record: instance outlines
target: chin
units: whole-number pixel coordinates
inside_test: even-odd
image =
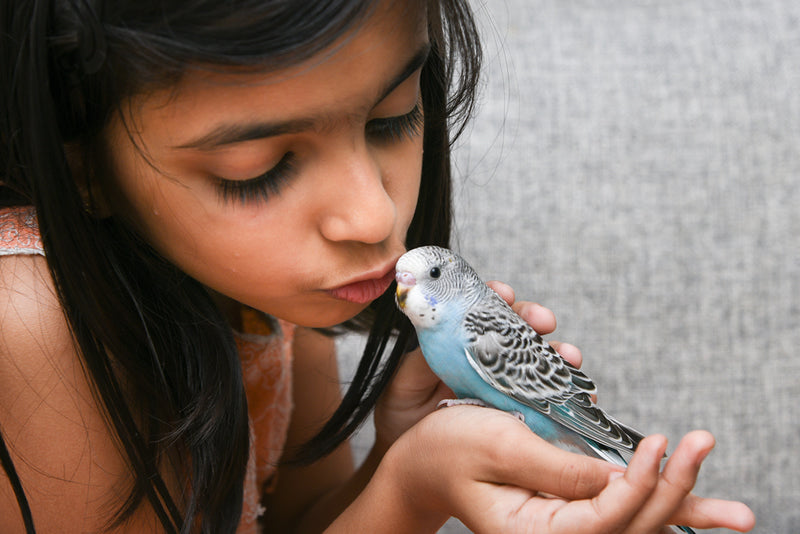
[[[299,326],[311,328],[332,328],[354,318],[368,307],[370,303],[354,303],[338,301],[321,309],[315,309],[312,307],[295,310],[287,310],[283,313],[272,314],[275,316]]]

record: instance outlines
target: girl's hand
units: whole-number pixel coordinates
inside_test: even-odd
[[[502,412],[469,406],[457,406],[430,414],[397,441],[387,454],[373,482],[382,486],[381,479],[400,493],[391,497],[400,516],[416,524],[407,524],[414,531],[434,531],[448,516],[456,516],[475,533],[595,533],[599,532],[632,533],[668,532],[664,524],[679,524],[702,528],[722,527],[746,532],[754,526],[754,515],[745,505],[735,502],[700,498],[690,494],[701,464],[714,445],[713,436],[700,430],[685,436],[660,473],[659,467],[667,444],[663,436],[651,436],[642,441],[626,471],[607,462],[563,451],[541,439],[515,418]]]
[[[375,410],[376,446],[387,448],[403,433],[435,409],[439,401],[454,398],[454,394],[429,368],[420,350],[417,349],[406,355],[395,376],[378,402]],[[547,335],[556,329],[555,315],[549,309],[537,304],[523,301],[515,302],[514,290],[504,283],[493,281],[488,283],[504,300],[540,334]],[[553,346],[566,359],[579,368],[582,361],[581,354],[577,347],[565,343],[551,342]]]
[[[603,461],[563,451],[539,438],[511,414],[470,406],[457,406],[435,412],[437,402],[454,395],[429,369],[418,349],[408,354],[375,410],[376,449],[388,451],[361,498],[340,518],[343,525],[371,525],[371,532],[435,532],[448,517],[456,516],[476,533],[512,532],[577,533],[614,532],[645,533],[668,532],[664,524],[680,524],[703,528],[723,527],[747,532],[754,525],[753,513],[742,503],[699,498],[691,494],[701,463],[713,446],[713,437],[704,431],[686,435],[661,472],[659,468],[667,442],[662,436],[650,436],[641,443],[627,471]],[[551,311],[531,302],[515,302],[512,289],[495,281],[491,286],[538,332],[545,335],[555,330],[556,322]],[[581,363],[581,352],[572,345],[550,342],[567,360],[579,367]],[[374,524],[369,521],[375,511],[374,499],[383,504]]]

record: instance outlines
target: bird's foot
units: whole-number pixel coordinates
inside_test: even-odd
[[[438,409],[460,405],[470,405],[484,407],[490,407],[490,405],[479,399],[473,398],[465,398],[461,399],[445,399],[439,402],[436,408]]]
[[[518,419],[523,423],[525,423],[525,417],[523,413],[515,410],[508,412],[509,413]]]
[[[477,398],[462,398],[458,399],[444,399],[438,403],[436,409],[438,409],[461,405],[468,405],[491,408],[491,405]],[[512,411],[506,412],[517,418],[523,423],[525,423],[525,417],[523,413],[519,411],[514,410]]]

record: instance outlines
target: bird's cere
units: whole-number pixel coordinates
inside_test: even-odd
[[[398,284],[406,286],[412,286],[416,284],[416,281],[414,277],[410,272],[405,271],[397,272],[395,277]]]
[[[405,310],[405,308],[409,290],[416,284],[416,280],[411,272],[403,271],[397,271],[395,278],[397,282],[396,295],[396,303],[401,310]]]

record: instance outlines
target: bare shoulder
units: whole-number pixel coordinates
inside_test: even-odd
[[[0,256],[0,302],[2,313],[1,317],[5,325],[18,323],[13,317],[8,314],[10,306],[16,306],[15,313],[17,319],[26,318],[36,304],[46,300],[48,304],[57,306],[57,300],[44,257],[39,255],[20,255]]]
[[[129,480],[127,467],[112,438],[84,373],[44,258],[40,256],[14,255],[0,258],[0,429],[26,493],[38,531],[78,532],[100,530],[117,503],[110,496],[122,494]],[[0,515],[4,520],[4,532],[23,532],[19,509],[6,474],[0,469]]]
[[[44,258],[36,255],[14,255],[0,258],[0,351],[0,409],[5,410],[27,392],[41,390],[50,371],[63,370],[65,364],[77,360],[72,345],[70,333],[64,317]],[[9,433],[13,413],[6,414],[0,411],[5,435]]]

